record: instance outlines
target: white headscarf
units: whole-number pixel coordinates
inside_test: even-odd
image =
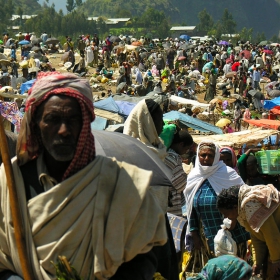
[[[194,197],[197,191],[205,180],[207,179],[218,196],[222,189],[226,189],[232,186],[243,185],[244,183],[240,176],[236,172],[235,170],[225,165],[223,161],[220,161],[220,154],[218,145],[210,141],[202,141],[199,145],[197,149],[197,154],[195,164],[195,166],[188,175],[186,189],[185,187],[184,194],[186,199],[187,211],[186,215],[189,222],[191,215]],[[201,145],[206,143],[210,143],[215,145],[215,156],[214,161],[212,166],[201,166],[199,159],[199,153]],[[189,223],[187,229],[187,235],[190,230]]]

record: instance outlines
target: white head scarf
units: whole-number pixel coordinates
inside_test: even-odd
[[[221,189],[226,189],[232,186],[243,185],[244,183],[240,176],[239,176],[235,170],[225,165],[223,161],[220,161],[220,154],[218,145],[210,141],[202,141],[199,145],[197,149],[197,154],[195,164],[195,166],[188,175],[186,189],[185,187],[184,193],[186,200],[187,209],[185,214],[189,220],[191,215],[194,197],[197,191],[205,180],[206,180],[207,178],[217,195],[223,190]],[[215,145],[215,157],[212,166],[201,166],[199,159],[199,153],[201,145],[206,143],[210,143]],[[187,229],[187,235],[190,230],[189,223]]]
[[[163,143],[162,139],[158,135],[154,122],[144,99],[143,99],[134,107],[124,124],[123,134],[129,135],[140,140],[144,144],[159,156],[164,161],[166,154],[166,147]]]

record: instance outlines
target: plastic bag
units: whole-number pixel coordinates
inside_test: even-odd
[[[237,256],[237,246],[235,241],[234,241],[230,232],[228,229],[229,229],[231,225],[231,221],[228,219],[224,219],[223,221],[223,225],[221,225],[221,231],[220,229],[214,239],[214,246],[215,256],[217,257],[223,255],[232,255]]]

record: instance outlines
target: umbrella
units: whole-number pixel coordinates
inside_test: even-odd
[[[180,56],[178,59],[179,61],[184,60],[187,58],[184,56]]]
[[[230,44],[226,41],[221,41],[217,44],[222,45],[228,45]]]
[[[182,35],[181,34],[180,39],[186,40],[184,41],[189,41],[191,37],[188,35]]]
[[[253,65],[248,69],[251,70],[254,68],[254,65]],[[256,68],[261,66],[260,65],[260,64],[256,64]]]
[[[219,120],[215,125],[218,127],[222,128],[226,126],[227,124],[231,124],[231,120],[224,118],[223,118]]]
[[[187,45],[186,44],[186,48],[187,50],[195,48],[195,45],[191,44]],[[182,47],[182,46],[181,45],[181,47]]]
[[[16,80],[16,84],[21,84],[26,82],[28,80],[22,76],[22,77],[17,78]]]
[[[121,40],[118,36],[110,36],[109,41],[113,43],[118,42],[122,41]]]
[[[241,49],[241,47],[240,46],[236,46],[234,49],[237,51],[240,51]]]
[[[247,59],[250,59],[251,55],[250,51],[246,50],[244,50],[240,52],[240,58],[243,53],[245,55],[243,56]]]
[[[258,45],[259,46],[265,46],[269,44],[270,44],[270,42],[266,40],[265,41],[261,41]]]
[[[229,72],[224,76],[227,78],[235,77],[233,76],[236,75],[236,72],[232,71],[233,72]]]
[[[20,45],[26,45],[30,43],[30,42],[26,40],[23,40],[18,43]]]
[[[52,44],[53,45],[59,43],[59,40],[57,38],[51,37],[52,38],[48,38],[45,42],[46,45]]]
[[[10,65],[11,63],[9,60],[5,59],[0,59],[0,64],[6,65]]]
[[[242,100],[243,99],[241,95],[237,94],[231,94],[230,97],[237,98],[235,99]]]
[[[263,53],[264,51],[267,55],[268,54],[272,55],[273,53],[273,51],[271,50],[263,50]]]
[[[248,93],[252,96],[256,98],[260,98],[262,94],[260,91],[256,90],[250,90]]]
[[[139,41],[134,41],[136,42],[132,42],[131,45],[134,46],[142,46],[142,43]]]
[[[273,87],[280,82],[276,81],[272,81],[274,82],[271,82],[265,85],[264,89],[267,90],[271,85]]]
[[[275,47],[279,45],[279,43],[272,43],[269,45]]]
[[[279,90],[273,89],[275,90],[271,90],[268,94],[269,96],[275,98],[275,97],[279,97],[280,95],[280,90]]]
[[[275,70],[280,69],[280,65],[279,64],[272,67],[274,68],[271,69]]]
[[[34,58],[38,58],[38,59],[42,57],[42,54],[40,53],[29,53],[27,57],[29,60],[32,56]]]
[[[36,51],[40,50],[40,47],[36,46],[33,46],[31,49],[31,51]]]
[[[125,135],[121,133],[95,130],[92,130],[93,134],[95,138],[95,142],[96,154],[101,156],[114,157],[119,161],[124,161],[137,166],[144,169],[153,171],[153,175],[151,181],[151,186],[171,186],[170,177],[171,179],[171,172],[155,153],[154,153],[141,142],[135,138]]]
[[[34,38],[31,42],[33,43],[31,44],[37,44],[43,41],[42,40],[41,38],[37,38],[35,40]]]

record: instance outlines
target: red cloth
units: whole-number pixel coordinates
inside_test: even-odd
[[[25,36],[25,40],[30,41],[31,36],[29,35],[31,34],[26,34]]]
[[[238,66],[239,68],[240,64],[239,62],[235,62],[232,66],[232,71],[237,72],[238,70]]]
[[[280,121],[276,120],[266,119],[255,120],[253,119],[242,119],[245,121],[250,124],[260,127],[261,127],[269,129],[273,129],[278,130],[278,129],[280,126]]]

